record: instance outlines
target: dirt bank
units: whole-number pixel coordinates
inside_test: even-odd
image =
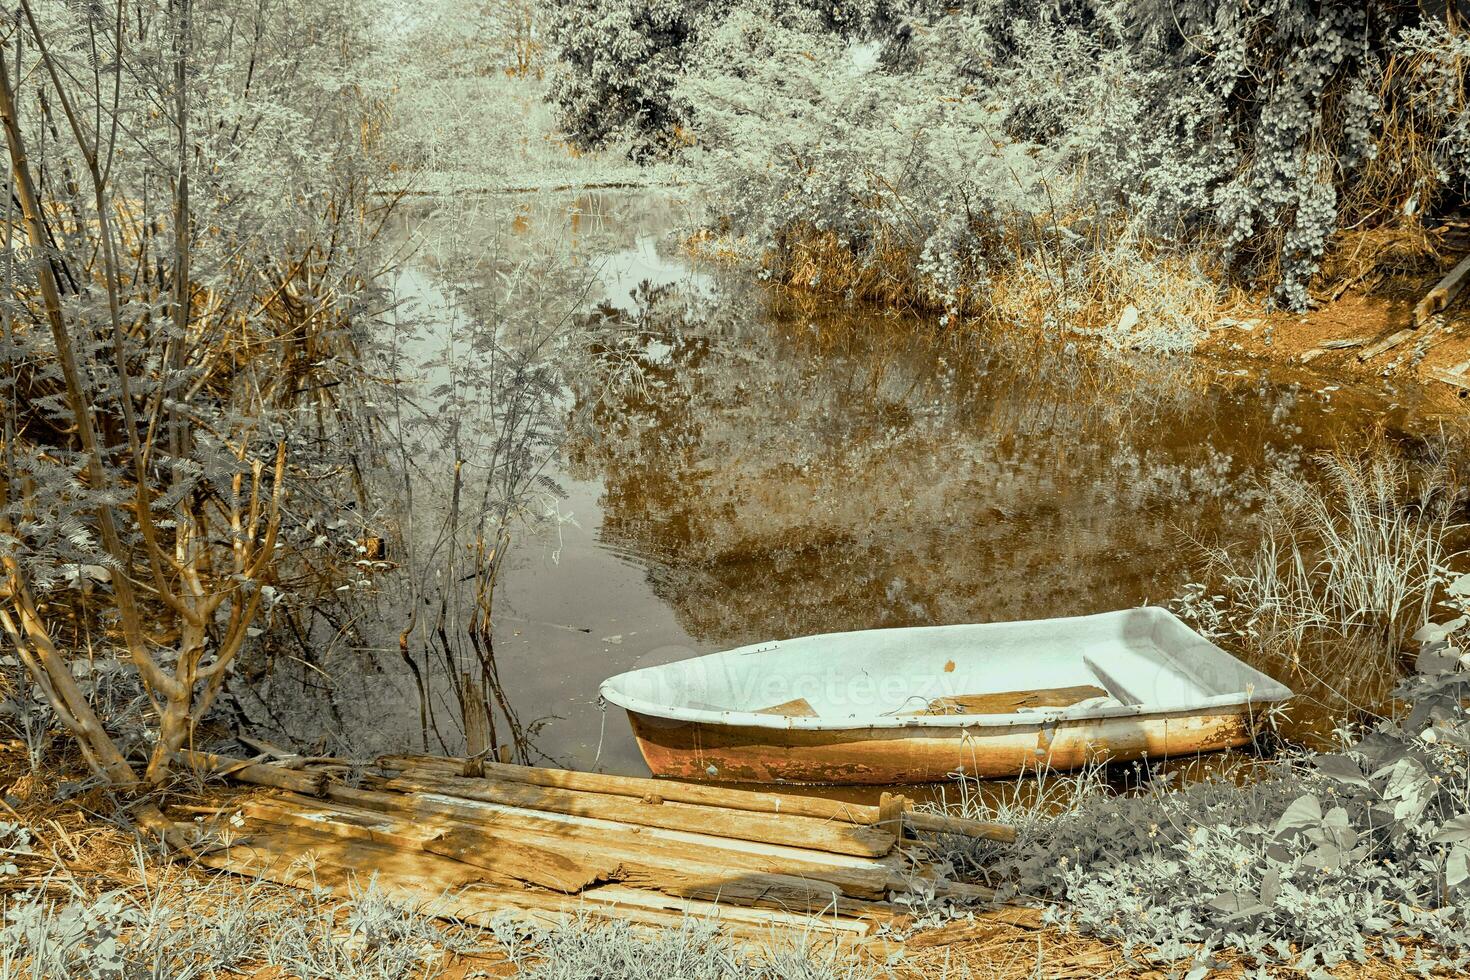
[[[1433,321],[1414,327],[1414,308],[1461,257],[1457,256],[1436,273],[1392,278],[1368,292],[1349,292],[1304,314],[1266,311],[1219,321],[1200,351],[1305,367],[1328,383],[1338,379],[1364,380],[1384,378],[1411,385],[1422,399],[1418,411],[1427,417],[1464,414],[1470,394],[1470,291],[1466,289]]]

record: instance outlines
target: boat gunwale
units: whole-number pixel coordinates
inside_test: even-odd
[[[898,715],[893,714],[804,716],[778,715],[746,710],[697,708],[651,702],[616,689],[616,683],[636,673],[661,670],[673,664],[658,665],[621,673],[602,682],[598,691],[605,701],[646,717],[686,723],[734,727],[820,731],[932,728],[961,729],[1006,729],[1052,725],[1057,723],[1148,716],[1195,716],[1221,713],[1218,709],[1242,708],[1249,711],[1292,698],[1295,692],[1201,636],[1201,641],[1218,654],[1265,680],[1259,692],[1249,683],[1244,690],[1178,703],[1149,703],[1083,707],[1075,706],[998,714]],[[702,660],[759,653],[768,642],[716,652],[692,659]],[[899,628],[916,631],[1050,622],[1054,619],[988,624],[962,624]],[[1069,618],[1075,620],[1112,617],[1137,610],[1123,610]],[[1172,612],[1161,607],[1147,606],[1138,608],[1179,621]],[[816,637],[841,637],[877,631],[866,630],[812,635]],[[1166,657],[1173,658],[1169,651],[1160,650]]]
[[[822,716],[784,716],[731,710],[721,711],[660,705],[621,694],[614,696],[605,688],[601,691],[604,699],[624,709],[647,717],[687,723],[739,727],[825,731],[918,728],[955,728],[1004,729],[1050,725],[1058,722],[1083,721],[1144,716],[1191,716],[1223,713],[1217,709],[1265,707],[1290,698],[1292,693],[1271,696],[1255,696],[1253,692],[1222,695],[1184,705],[1142,705],[1075,709],[1044,710],[1007,714],[967,714],[908,716],[876,715]]]

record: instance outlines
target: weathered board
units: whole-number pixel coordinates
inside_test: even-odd
[[[730,788],[716,785],[490,763],[483,763],[483,776],[547,787],[715,806],[736,810],[812,817],[823,820],[869,825],[879,822],[877,807],[818,797]],[[943,832],[1004,841],[1015,840],[1015,828],[999,823],[966,819],[910,810],[904,813],[904,823],[915,831]],[[401,755],[380,757],[377,764],[386,770],[426,775],[465,776],[468,760]]]
[[[532,925],[560,925],[582,912],[654,927],[678,927],[689,917],[712,919],[728,934],[750,938],[768,936],[772,927],[800,926],[858,937],[867,935],[873,924],[834,915],[818,917],[775,909],[743,908],[619,887],[598,888],[573,896],[547,891],[507,887],[487,880],[475,869],[443,857],[412,852],[369,841],[345,840],[308,830],[269,828],[252,830],[244,840],[200,859],[206,866],[302,888],[323,889],[344,898],[375,888],[384,896],[422,914],[486,926],[498,915],[508,912]]]
[[[1095,685],[1078,685],[1076,686],[948,696],[930,700],[926,706],[918,710],[901,712],[905,715],[999,714],[1011,714],[1024,708],[1067,707],[1089,699],[1109,696],[1107,691]]]
[[[626,796],[559,789],[491,778],[475,779],[406,774],[386,782],[386,788],[399,791],[439,793],[534,810],[618,820],[637,825],[689,831],[855,855],[880,856],[889,852],[897,841],[893,834],[873,827],[826,821],[814,818],[729,810],[722,807],[668,801],[661,797],[636,800]]]
[[[346,896],[371,887],[420,912],[480,925],[507,911],[527,923],[550,926],[587,913],[625,919],[637,926],[675,926],[691,916],[714,917],[725,934],[744,940],[769,939],[780,932],[824,935],[867,944],[878,925],[906,921],[907,907],[892,900],[914,891],[975,903],[991,903],[995,894],[982,886],[948,880],[931,864],[921,841],[898,842],[913,830],[903,797],[889,797],[883,807],[864,807],[776,794],[484,763],[484,778],[464,778],[465,760],[390,757],[382,762],[387,775],[363,777],[372,790],[348,786],[331,777],[343,767],[317,773],[293,759],[288,769],[209,756],[210,767],[277,790],[244,803],[244,829],[202,860],[210,867]],[[321,787],[316,796],[279,791],[284,786]],[[983,835],[992,835],[993,825],[977,824]]]

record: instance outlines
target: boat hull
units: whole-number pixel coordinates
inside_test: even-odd
[[[939,782],[961,772],[970,777],[1000,778],[1039,768],[1074,770],[1090,763],[1130,761],[1209,752],[1249,744],[1255,727],[1250,707],[1243,705],[1198,713],[1172,713],[1060,720],[1030,725],[801,729],[712,724],[628,712],[640,750],[653,775],[695,780],[760,783],[769,782],[878,785]]]

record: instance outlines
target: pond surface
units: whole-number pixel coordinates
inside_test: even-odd
[[[854,629],[1066,616],[1169,601],[1199,572],[1198,543],[1230,535],[1255,500],[1255,480],[1270,464],[1338,444],[1357,445],[1373,425],[1401,428],[1414,409],[1393,389],[1339,387],[1309,373],[1207,359],[1137,358],[1003,337],[954,338],[920,319],[827,302],[761,285],[752,275],[695,264],[676,238],[686,208],[668,193],[637,192],[504,200],[484,210],[501,243],[558,241],[593,279],[567,302],[620,327],[619,370],[634,368],[637,382],[608,386],[605,364],[571,365],[563,405],[566,440],[548,467],[563,490],[557,528],[520,532],[495,594],[494,637],[502,684],[546,759],[567,767],[646,774],[624,715],[599,706],[597,684],[611,674],[761,640]],[[371,680],[336,674],[333,720],[320,722],[356,751],[402,750],[418,741],[418,707],[410,677],[386,655]],[[445,213],[428,207],[412,215],[406,232],[431,237]],[[431,294],[421,262],[405,272],[405,291]]]

